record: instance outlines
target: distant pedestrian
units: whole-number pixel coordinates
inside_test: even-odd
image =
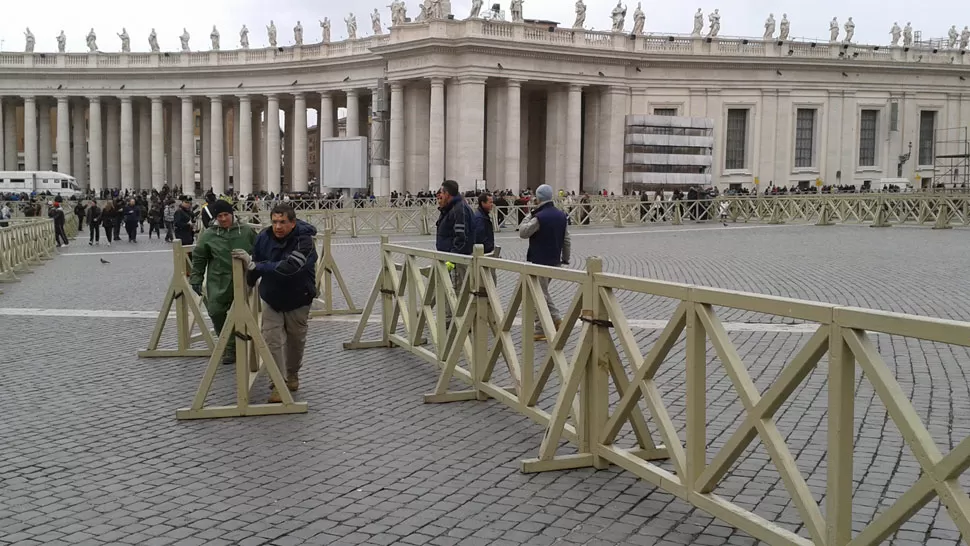
[[[166,231],[165,238],[166,243],[174,240],[174,217],[178,207],[178,205],[174,199],[169,199],[165,206],[163,213],[163,220]]]
[[[65,229],[65,220],[66,220],[64,212],[60,207],[60,202],[55,201],[52,205],[48,213],[49,217],[53,220],[56,245],[59,249],[62,245],[66,246],[69,244]]]
[[[9,227],[9,221],[12,217],[12,210],[5,201],[4,203],[0,204],[0,227]]]
[[[139,208],[136,204],[135,199],[130,199],[122,211],[123,220],[128,237],[128,243],[137,243],[136,238],[140,219],[141,221]]]
[[[494,229],[491,217],[491,213],[493,206],[493,198],[491,194],[487,193],[483,193],[478,196],[478,209],[474,215],[475,237],[475,244],[483,244],[485,254],[490,253],[494,251],[495,244],[494,237]]]
[[[158,203],[151,206],[148,212],[149,232],[149,240],[153,232],[156,234],[157,238],[161,239],[161,226],[163,222],[163,217],[164,211],[161,203]]]
[[[194,242],[194,226],[191,201],[188,197],[183,197],[181,205],[175,212],[173,216],[173,224],[174,234],[180,241],[182,245],[192,245]]]
[[[74,208],[75,217],[77,218],[78,226],[78,233],[82,232],[84,224],[85,216],[85,206],[83,201],[78,201]]]
[[[539,265],[557,267],[569,263],[571,251],[570,239],[567,228],[568,219],[565,213],[556,208],[553,202],[553,190],[550,185],[542,184],[536,191],[538,206],[519,226],[520,238],[529,240],[527,255],[527,261]],[[549,292],[549,277],[537,277],[550,313],[557,330],[561,327],[562,316]],[[541,341],[547,338],[541,330],[537,330],[535,341]],[[535,322],[538,326],[538,317]]]
[[[89,245],[100,244],[100,228],[102,212],[98,206],[96,201],[92,200],[90,205],[87,209],[86,215],[89,228]]]
[[[113,226],[116,221],[118,216],[114,201],[108,199],[101,214],[101,223],[106,235],[107,246],[111,246],[111,243],[113,235]]]

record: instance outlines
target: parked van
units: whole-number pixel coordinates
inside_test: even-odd
[[[913,187],[911,181],[905,178],[883,178],[876,182],[872,183],[871,191],[876,192],[913,192]]]
[[[0,193],[34,193],[49,192],[53,196],[60,194],[63,198],[67,199],[73,196],[79,196],[83,193],[78,186],[75,178],[66,174],[50,171],[0,171]]]

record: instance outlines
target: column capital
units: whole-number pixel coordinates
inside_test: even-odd
[[[515,87],[517,88],[522,86],[523,81],[521,80],[509,78],[508,80],[507,78],[507,86],[510,87]]]
[[[100,103],[101,96],[86,96],[87,100],[91,103]]]
[[[444,86],[446,78],[441,76],[434,76],[430,78],[431,87],[432,86]]]
[[[347,96],[351,96],[352,95],[356,97],[359,93],[359,90],[355,88],[352,88],[345,91],[345,92]]]
[[[278,95],[276,94],[266,94],[265,96],[267,101],[278,101]]]
[[[162,101],[162,97],[157,95],[153,96],[148,96],[149,100],[153,103],[159,103]]]
[[[472,75],[468,76],[458,76],[457,81],[460,85],[471,84],[478,84],[485,85],[487,78],[486,76],[477,76]]]
[[[303,92],[295,92],[291,94],[293,95],[294,100],[299,99],[305,100],[305,93]]]
[[[319,92],[321,100],[322,99],[328,98],[326,99],[332,98],[333,91],[326,90],[325,91],[321,91]]]
[[[129,103],[129,105],[132,101],[132,97],[128,96],[121,96],[120,99],[121,103]]]
[[[222,101],[222,96],[220,95],[210,95],[212,96],[207,96],[210,102],[214,102],[221,103]]]
[[[402,90],[404,86],[403,82],[399,80],[397,80],[389,82],[392,92],[398,92]]]
[[[23,95],[21,98],[25,101],[36,102],[36,97],[33,95]]]
[[[247,102],[247,103],[251,102],[251,98],[250,95],[246,94],[239,94],[241,95],[236,95],[236,97],[241,103],[243,102]]]
[[[191,96],[182,96],[180,101],[184,104],[187,103],[191,104],[193,101],[193,97]]]
[[[568,91],[571,92],[581,92],[585,86],[581,84],[571,83],[568,86]]]

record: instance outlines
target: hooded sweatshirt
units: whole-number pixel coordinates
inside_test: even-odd
[[[261,278],[259,292],[263,301],[277,312],[286,312],[310,305],[317,294],[315,268],[317,259],[314,238],[317,232],[315,226],[298,219],[294,228],[285,238],[277,239],[271,227],[266,228],[257,236],[252,257],[256,265],[248,276],[248,281],[251,285]]]
[[[233,224],[228,228],[221,228],[216,221],[201,234],[195,247],[192,252],[192,271],[190,281],[191,285],[201,285],[206,278],[206,303],[210,316],[225,314],[231,306],[233,295],[231,251],[237,249],[252,252],[256,234],[252,228],[241,224],[234,217]]]

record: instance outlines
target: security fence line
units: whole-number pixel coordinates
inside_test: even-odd
[[[32,218],[15,218],[4,221],[9,225],[0,228],[0,282],[18,282],[21,275],[33,272],[32,268],[42,265],[44,261],[52,259],[55,253],[55,235],[53,219],[36,217]],[[71,211],[65,211],[65,231],[69,239],[73,238],[78,232],[77,218]]]
[[[431,403],[494,398],[546,429],[536,457],[522,462],[522,471],[533,472],[616,465],[769,544],[802,545],[878,544],[897,530],[936,495],[963,536],[970,537],[970,500],[958,480],[970,464],[970,438],[963,439],[947,456],[941,452],[870,338],[870,333],[882,333],[965,347],[970,346],[970,323],[824,304],[603,273],[600,258],[587,259],[585,272],[485,257],[479,244],[471,257],[389,244],[386,235],[381,242],[381,267],[357,329],[345,349],[400,348],[436,366],[439,372],[436,388],[424,398]],[[918,481],[854,537],[852,526],[855,385],[857,371],[869,381],[923,471]],[[813,497],[773,417],[825,355],[828,361],[828,464],[824,514]],[[714,308],[743,310],[818,324],[816,330],[762,396]],[[717,486],[756,436],[761,439],[801,518],[808,539],[763,518],[715,492]],[[707,464],[707,341],[714,348],[745,411],[745,420]],[[643,355],[616,294],[620,292],[669,298],[679,302],[657,341]],[[686,343],[686,359],[682,371],[686,381],[686,435],[682,441],[659,389],[656,373],[683,333]],[[553,321],[539,283],[542,276],[573,286],[573,297],[559,327]],[[503,306],[494,277],[495,270],[516,276],[515,289],[507,306]],[[550,411],[536,405],[554,373],[557,377],[555,404]],[[371,315],[381,313],[379,338],[363,339]],[[618,435],[626,425],[633,431],[635,446],[617,446]],[[535,333],[548,338],[546,354],[534,365],[539,354]],[[456,292],[449,263],[465,272]],[[508,370],[508,380],[493,377],[500,357]],[[659,433],[657,440],[649,433],[641,400]],[[578,340],[569,355],[566,342],[578,325]],[[575,447],[575,454],[559,453],[562,439]],[[452,379],[465,384],[468,390],[449,390]],[[671,462],[672,472],[652,462],[660,459]],[[515,343],[513,333],[520,328],[521,342]]]

